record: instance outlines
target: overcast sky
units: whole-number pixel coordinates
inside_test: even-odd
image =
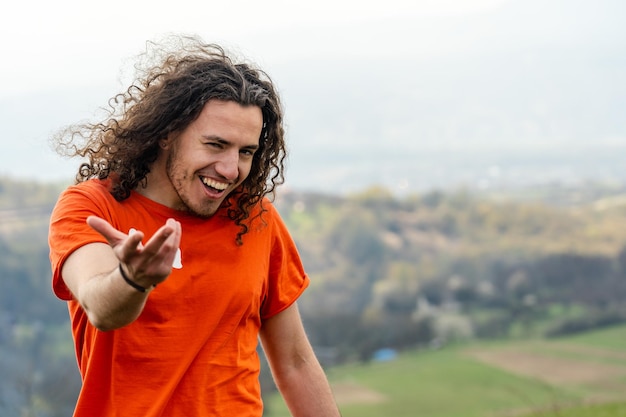
[[[439,143],[476,149],[482,141],[490,147],[502,146],[501,136],[525,130],[521,143],[540,143],[553,132],[550,143],[569,140],[568,131],[578,140],[589,132],[599,133],[589,140],[614,141],[626,146],[624,123],[614,103],[625,103],[626,3],[619,0],[377,0],[320,0],[308,2],[280,0],[203,2],[180,0],[175,2],[114,0],[104,1],[53,0],[15,1],[0,16],[0,121],[5,129],[0,138],[0,175],[34,176],[38,179],[65,177],[75,164],[63,161],[48,148],[46,140],[55,129],[91,116],[108,98],[126,86],[134,56],[143,50],[145,42],[172,32],[198,34],[206,41],[219,43],[264,67],[277,83],[283,97],[294,144],[292,178],[309,176],[312,151],[345,141],[346,152],[355,145],[346,141],[357,138],[371,145],[374,154],[381,154],[375,144],[383,138],[408,152],[417,142],[422,147]],[[590,119],[586,126],[568,125],[562,115],[565,111],[573,120]],[[356,164],[340,167],[333,178],[356,170]],[[360,156],[362,168],[367,169],[370,159]],[[596,130],[598,122],[605,126],[605,131]],[[369,129],[360,130],[366,119]]]
[[[32,1],[14,1],[0,17],[0,38],[3,60],[0,75],[4,81],[0,86],[0,96],[20,94],[30,90],[49,89],[65,85],[92,84],[114,80],[128,58],[140,52],[146,40],[155,38],[167,32],[197,33],[206,40],[223,43],[269,65],[278,65],[281,61],[297,59],[299,55],[327,57],[346,53],[344,48],[350,46],[352,54],[375,56],[407,53],[410,45],[419,45],[420,39],[394,39],[394,25],[413,22],[417,25],[426,24],[429,18],[484,13],[500,6],[505,0],[387,0],[383,2],[367,0],[319,0],[307,2],[281,0],[201,2],[184,0],[174,2],[135,0],[84,1],[80,0]],[[326,39],[326,33],[342,33],[342,38]],[[427,44],[434,49],[441,46],[435,42]]]

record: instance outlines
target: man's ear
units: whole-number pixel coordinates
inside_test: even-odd
[[[164,150],[170,150],[172,146],[172,145],[177,139],[180,134],[179,130],[174,132],[170,132],[166,137],[160,139],[159,142],[159,147]]]

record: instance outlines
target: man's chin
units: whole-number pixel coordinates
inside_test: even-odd
[[[209,218],[216,214],[221,206],[222,202],[223,201],[219,201],[214,203],[209,206],[198,207],[194,207],[190,209],[190,213],[197,217],[204,218]]]

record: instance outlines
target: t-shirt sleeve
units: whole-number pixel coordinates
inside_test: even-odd
[[[269,212],[270,216],[270,226],[272,234],[272,246],[270,250],[268,285],[267,294],[261,309],[261,318],[266,319],[283,311],[294,303],[309,285],[309,278],[305,272],[296,246],[285,224],[274,207],[270,206]]]
[[[52,273],[52,287],[56,296],[63,300],[72,300],[72,295],[62,279],[61,272],[63,264],[69,255],[82,246],[90,243],[101,242],[106,243],[106,239],[86,224],[86,218],[91,215],[106,218],[105,212],[107,206],[105,202],[100,200],[106,199],[95,190],[85,187],[71,186],[60,195],[51,216],[48,238],[50,253],[50,258]]]

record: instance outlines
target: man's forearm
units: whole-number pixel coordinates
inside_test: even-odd
[[[338,417],[341,415],[339,411],[334,397],[329,384],[323,370],[316,359],[312,359],[303,363],[297,368],[291,370],[282,375],[275,375],[276,384],[293,416],[294,417]]]
[[[147,299],[150,289],[145,292],[139,291],[128,284],[122,276],[119,267],[115,267],[111,272],[90,278],[81,286],[76,298],[85,311],[91,323],[100,330],[107,331],[116,329],[132,323],[141,313]]]

